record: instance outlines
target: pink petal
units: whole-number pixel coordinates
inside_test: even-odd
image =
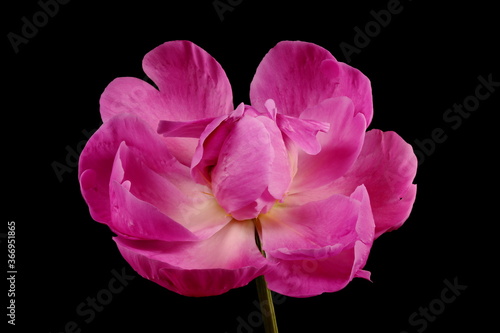
[[[168,112],[164,105],[164,96],[158,90],[148,83],[137,78],[131,77],[121,77],[113,80],[105,89],[100,98],[100,111],[103,122],[106,122],[116,115],[120,114],[131,113],[139,117],[153,128],[157,127],[158,119],[172,117]]]
[[[369,273],[362,270],[367,260],[373,241],[375,228],[368,195],[365,186],[360,186],[354,192],[350,198],[336,195],[320,202],[310,203],[297,207],[285,207],[271,219],[261,217],[263,247],[270,262],[275,264],[265,276],[270,289],[285,295],[296,297],[306,297],[318,295],[325,292],[333,292],[342,289],[355,277],[369,278]],[[274,214],[279,207],[275,207],[268,215]]]
[[[399,228],[408,217],[415,201],[416,187],[412,182],[416,174],[417,160],[412,147],[394,132],[383,132],[379,130],[372,130],[367,132],[363,148],[356,162],[345,176],[337,180],[332,186],[336,192],[347,194],[351,193],[358,185],[365,184],[369,194],[376,226],[376,237],[387,231]]]
[[[370,208],[367,193],[363,193],[364,186],[360,186],[356,195],[364,194],[366,196],[363,203],[366,207],[361,207],[362,203],[353,193],[353,197],[337,194],[323,200],[310,202],[303,205],[288,205],[286,198],[284,203],[277,205],[267,213],[259,216],[262,233],[262,248],[268,254],[276,258],[289,259],[304,259],[318,257],[329,256],[339,253],[359,238],[357,226],[360,210]],[[366,238],[370,238],[370,234]]]
[[[187,167],[166,166],[162,169],[155,171],[149,167],[155,164],[156,156],[143,155],[140,150],[128,147],[123,142],[118,151],[111,176],[110,192],[112,212],[112,218],[109,226],[116,232],[136,238],[161,240],[168,241],[191,240],[208,238],[229,222],[230,218],[217,203],[214,197],[208,193],[209,189],[195,183],[191,178]]]
[[[262,116],[257,118],[245,116],[236,123],[225,140],[220,152],[218,161],[212,172],[212,189],[220,205],[235,218],[240,220],[255,218],[261,211],[265,210],[277,200],[280,200],[288,188],[291,177],[287,152],[279,130],[272,119]]]
[[[199,142],[194,154],[191,165],[191,173],[193,178],[200,184],[211,184],[211,176],[210,172],[212,168],[218,161],[220,151],[228,135],[233,128],[235,121],[243,116],[245,109],[245,105],[241,102],[236,109],[228,115],[218,117],[213,119],[205,128],[199,138]]]
[[[320,122],[313,120],[306,120],[279,114],[277,117],[277,123],[281,131],[285,134],[305,152],[314,155],[319,153],[321,149],[321,145],[316,136],[318,132],[328,132],[330,126],[328,123]]]
[[[276,268],[265,274],[266,281],[270,290],[291,297],[310,297],[319,295],[326,292],[335,292],[344,288],[353,278],[358,277],[369,279],[370,274],[359,268],[365,266],[369,251],[369,247],[358,240],[353,247],[347,249],[336,255],[323,257],[318,259],[313,258],[301,260],[283,260],[274,258],[270,256],[267,258],[270,264],[274,264]]]
[[[83,196],[89,206],[90,212],[92,216],[96,221],[104,223],[109,223],[111,217],[110,213],[109,190],[110,178],[115,157],[119,147],[122,142],[126,142],[129,147],[141,147],[145,154],[156,155],[158,151],[165,151],[165,146],[161,139],[149,125],[137,117],[129,114],[125,114],[114,117],[100,127],[88,141],[80,156],[79,163],[79,179]],[[174,157],[167,152],[158,158],[158,162],[170,165],[177,163]]]
[[[164,97],[164,106],[170,116],[162,119],[180,121],[187,121],[215,117],[229,113],[233,110],[231,86],[224,71],[218,62],[203,49],[189,41],[171,41],[163,44],[150,51],[143,59],[143,68],[145,72],[156,84]]]
[[[175,119],[180,117],[179,115],[171,112],[166,106],[166,96],[146,82],[136,78],[122,77],[114,80],[107,86],[100,99],[100,109],[102,120],[105,123],[115,116],[121,114],[133,114],[139,117],[152,128],[156,130],[160,119]],[[163,139],[172,155],[176,157],[182,164],[189,165],[197,143],[197,140],[190,138],[169,138]]]
[[[308,119],[312,119],[330,124],[330,130],[326,133],[318,133],[317,138],[321,145],[321,151],[315,155],[307,154],[298,150],[297,173],[294,178],[290,193],[301,192],[325,186],[329,186],[333,181],[346,173],[355,161],[362,147],[364,139],[366,123],[363,114],[354,114],[354,107],[350,99],[346,97],[337,97],[325,100],[319,104],[306,110],[301,114],[301,118]]]
[[[204,241],[184,242],[136,241],[117,236],[115,240],[122,255],[139,274],[177,293],[188,296],[205,296],[218,295],[226,292],[231,289],[246,285],[255,278],[267,271],[267,263],[265,259],[260,253],[255,243],[254,226],[251,221],[232,221],[212,237]]]
[[[143,63],[144,71],[160,86],[160,91],[144,81],[135,78],[125,77],[116,79],[110,83],[101,96],[100,103],[101,116],[104,123],[117,114],[132,113],[138,116],[156,130],[159,120],[178,121],[190,121],[208,118],[226,114],[232,110],[232,94],[230,85],[224,71],[216,61],[207,53],[196,45],[186,41],[173,41],[164,44],[154,49],[145,56]],[[189,138],[163,138],[174,156],[185,165],[189,166],[198,140]]]
[[[250,94],[251,104],[258,109],[264,109],[265,102],[269,99],[273,99],[279,111],[283,114],[297,117],[306,109],[312,107],[326,99],[338,96],[347,96],[353,100],[355,107],[355,113],[363,113],[367,121],[367,127],[370,122],[373,113],[370,81],[359,71],[345,64],[339,62],[325,49],[315,44],[297,41],[284,41],[277,44],[263,59],[258,67],[251,85]]]
[[[181,164],[170,155],[160,136],[142,120],[130,114],[116,116],[104,124],[89,140],[80,157],[79,178],[83,196],[89,206],[92,217],[97,221],[105,223],[118,232],[137,238],[170,239],[195,239],[208,237],[226,224],[230,220],[216,203],[214,197],[201,192],[208,189],[195,183],[190,178],[189,168]],[[161,221],[153,225],[153,221]]]
[[[373,104],[371,84],[370,80],[359,70],[339,61],[339,69],[340,83],[336,91],[334,96],[347,96],[354,102],[355,108],[355,113],[362,113],[366,120],[366,128],[371,123],[373,116]]]
[[[206,128],[215,118],[209,118],[187,122],[169,121],[164,120],[159,122],[157,130],[158,134],[161,134],[166,137],[186,137],[199,138]]]

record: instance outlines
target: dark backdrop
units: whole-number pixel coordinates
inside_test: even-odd
[[[381,236],[375,243],[366,268],[372,271],[373,283],[357,278],[340,292],[304,299],[280,298],[276,308],[280,332],[451,332],[468,327],[483,331],[497,326],[498,281],[496,276],[498,216],[493,212],[498,205],[497,126],[500,86],[498,39],[498,16],[495,8],[476,1],[438,6],[433,1],[402,1],[336,2],[304,1],[297,4],[245,0],[171,1],[161,5],[145,1],[115,2],[62,1],[28,1],[3,3],[3,101],[8,101],[2,112],[3,182],[3,215],[0,232],[2,253],[7,253],[7,222],[16,221],[16,268],[15,295],[17,331],[54,332],[263,332],[253,304],[257,297],[253,283],[217,297],[191,298],[180,296],[138,276],[119,255],[107,227],[93,221],[79,191],[75,162],[89,134],[100,125],[98,100],[105,86],[117,76],[145,77],[141,67],[142,56],[158,45],[169,40],[188,39],[202,47],[220,62],[232,83],[235,104],[249,102],[248,91],[255,69],[268,50],[281,40],[302,40],[316,43],[330,50],[339,59],[363,71],[372,81],[375,112],[371,128],[394,130],[415,147],[421,164],[417,173],[418,194],[412,215],[400,230]],[[4,283],[2,325],[8,321],[9,283]],[[7,271],[7,254],[2,255],[2,273]],[[106,304],[91,306],[92,298],[99,298]],[[476,88],[484,81],[490,80],[488,87]]]

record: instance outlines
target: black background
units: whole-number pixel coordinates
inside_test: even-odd
[[[79,151],[88,133],[100,125],[98,98],[108,83],[118,76],[146,77],[140,68],[143,55],[168,40],[187,39],[201,46],[221,63],[232,84],[235,104],[249,102],[248,91],[255,69],[268,50],[281,40],[302,40],[316,43],[330,50],[340,61],[348,61],[339,46],[343,42],[354,46],[355,26],[363,30],[373,18],[370,12],[386,9],[389,1],[335,2],[304,1],[292,6],[291,2],[233,1],[233,10],[225,12],[222,22],[210,1],[132,2],[93,2],[73,0],[61,6],[16,53],[7,37],[9,31],[20,35],[24,16],[30,21],[41,8],[35,0],[3,3],[3,101],[7,101],[2,113],[3,182],[2,234],[7,232],[7,221],[16,221],[16,331],[63,332],[68,322],[74,321],[83,332],[239,332],[264,332],[256,322],[254,302],[257,298],[254,283],[217,297],[191,298],[180,296],[138,276],[119,255],[107,227],[93,221],[80,194],[75,167],[58,178],[52,167],[54,162],[69,166],[76,160],[69,151]],[[477,1],[437,6],[435,2],[401,0],[402,10],[352,57],[350,64],[364,72],[372,82],[375,113],[371,128],[396,131],[417,149],[416,140],[427,142],[436,128],[442,128],[447,140],[435,144],[434,151],[423,156],[417,175],[418,193],[413,212],[402,229],[382,236],[375,242],[366,268],[372,272],[373,283],[357,278],[340,292],[304,299],[287,298],[275,307],[281,332],[418,332],[451,332],[468,327],[482,332],[497,327],[498,278],[496,273],[498,216],[494,214],[498,201],[497,125],[500,87],[454,130],[443,118],[444,111],[475,93],[479,75],[500,82],[497,9]],[[114,270],[136,277],[91,319],[76,312],[77,307],[108,287]],[[433,321],[413,326],[408,318],[421,307],[438,306],[446,280],[468,286]],[[2,306],[6,314],[8,284],[3,283]],[[254,326],[239,327],[238,316]],[[6,272],[7,257],[3,254],[2,272]],[[6,253],[6,239],[1,239],[2,252]]]

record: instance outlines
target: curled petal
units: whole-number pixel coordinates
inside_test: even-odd
[[[353,167],[341,178],[332,184],[332,188],[337,192],[346,194],[350,193],[361,184],[365,185],[369,193],[376,226],[376,237],[387,231],[396,229],[402,225],[408,217],[415,201],[416,185],[412,184],[417,170],[417,159],[411,146],[407,143],[395,132],[383,132],[379,130],[372,130],[367,133],[363,148]]]
[[[265,276],[269,289],[284,295],[294,297],[310,297],[319,295],[326,292],[335,292],[344,288],[353,278],[358,277],[364,278],[369,280],[370,273],[361,269],[365,264],[369,253],[370,247],[358,241],[352,248],[346,249],[336,255],[323,257],[316,259],[283,260],[268,256],[269,264],[275,264],[275,268],[270,270]]]
[[[183,166],[179,168],[169,167],[155,171],[148,166],[154,164],[155,156],[145,156],[137,149],[127,147],[123,142],[118,151],[111,176],[110,193],[112,212],[112,218],[109,225],[115,232],[135,238],[170,241],[193,240],[208,238],[229,222],[230,218],[217,203],[214,197],[208,193],[209,189],[193,182],[189,175],[189,169]]]
[[[129,113],[134,114],[139,117],[153,128],[155,128],[159,119],[171,117],[164,105],[164,96],[158,90],[148,83],[140,79],[132,77],[120,77],[113,80],[105,89],[100,98],[100,111],[102,119],[104,123],[108,121],[116,115]]]
[[[91,138],[82,152],[79,163],[79,177],[82,194],[88,205],[92,216],[96,221],[107,224],[115,231],[131,237],[159,239],[192,239],[207,238],[225,225],[230,220],[216,203],[214,197],[204,193],[208,188],[196,184],[191,180],[188,167],[181,164],[170,154],[168,149],[153,129],[135,115],[117,115],[104,124]]]
[[[135,114],[156,130],[159,120],[178,121],[191,121],[215,117],[229,113],[232,109],[232,93],[230,85],[225,73],[219,64],[207,53],[202,49],[189,41],[173,41],[162,44],[147,54],[142,62],[145,73],[158,85],[159,90],[148,83],[140,79],[128,77],[117,78],[108,85],[101,96],[100,103],[101,116],[104,123],[118,114],[130,113]],[[183,164],[190,165],[197,141],[191,138],[169,137],[162,139],[169,148],[171,153]]]
[[[315,44],[297,41],[284,41],[277,44],[263,59],[258,68],[251,84],[250,97],[253,107],[262,108],[268,99],[273,99],[281,113],[291,116],[297,117],[306,109],[314,106],[326,99],[333,97],[346,96],[354,101],[355,113],[362,113],[367,121],[366,126],[368,126],[372,118],[373,111],[370,81],[359,71],[345,64],[339,62],[325,49]]]
[[[369,273],[362,269],[366,263],[374,237],[374,223],[368,195],[365,186],[359,186],[349,198],[340,199],[342,196],[334,196],[321,202],[307,204],[301,207],[295,207],[289,212],[280,212],[283,223],[277,225],[273,220],[268,227],[266,221],[261,222],[263,247],[271,263],[276,263],[265,276],[270,289],[288,296],[299,297],[306,297],[313,296],[326,292],[333,292],[342,289],[355,277],[369,278]]]
[[[122,255],[140,275],[157,283],[168,289],[180,294],[188,296],[205,296],[218,295],[226,292],[231,289],[243,286],[267,271],[267,263],[255,244],[254,227],[252,221],[232,221],[212,237],[206,240],[194,242],[176,242],[142,241],[132,240],[117,236],[115,240]]]
[[[310,202],[303,205],[288,205],[286,198],[284,203],[276,205],[271,211],[259,217],[262,236],[262,247],[265,252],[277,258],[290,259],[288,258],[303,259],[327,256],[339,253],[345,248],[350,246],[359,238],[368,243],[373,237],[373,228],[361,229],[358,225],[361,221],[368,225],[373,222],[368,195],[365,187],[361,185],[350,197],[341,194],[337,194],[323,200]]]
[[[318,141],[321,145],[321,151],[315,155],[307,154],[298,150],[297,172],[292,183],[291,193],[296,193],[329,186],[336,179],[344,175],[354,163],[362,147],[365,134],[366,121],[362,114],[355,114],[354,110],[354,106],[349,98],[345,97],[338,97],[325,100],[319,104],[306,110],[301,114],[301,118],[312,119],[330,124],[330,130],[326,133],[318,133],[317,137]]]
[[[277,115],[277,123],[282,132],[308,154],[315,155],[319,153],[321,149],[321,145],[317,139],[316,136],[318,132],[328,132],[330,127],[329,123],[321,122],[313,120],[299,119],[299,118],[283,115]]]
[[[189,122],[169,121],[163,120],[159,122],[157,130],[158,133],[166,137],[184,137],[199,138],[205,129],[215,118],[208,118]]]
[[[215,117],[229,113],[233,110],[231,86],[223,69],[216,60],[200,47],[188,41],[173,41],[164,43],[146,54],[143,60],[143,68],[146,74],[155,82],[164,98],[164,107],[171,116],[162,118],[168,120],[187,121]]]
[[[249,219],[254,218],[269,205],[282,198],[289,185],[291,176],[287,152],[280,132],[272,119],[263,117],[243,117],[235,125],[225,140],[220,152],[218,161],[212,172],[212,186],[214,194],[223,208],[237,219]]]
[[[200,135],[199,141],[191,163],[191,172],[192,176],[198,183],[202,184],[211,183],[211,176],[210,172],[212,167],[217,163],[221,149],[228,135],[233,128],[236,121],[242,117],[245,107],[242,102],[231,114],[215,118],[208,124]]]
[[[157,156],[157,165],[177,165],[178,161],[169,153],[161,139],[147,123],[136,116],[129,114],[123,114],[112,118],[101,126],[88,141],[80,156],[79,163],[79,170],[78,175],[83,196],[89,207],[92,216],[97,222],[108,223],[110,220],[110,211],[109,190],[110,178],[116,154],[121,143],[124,142],[130,147],[140,147],[143,151],[145,155]],[[158,155],[158,151],[165,152],[161,155]]]

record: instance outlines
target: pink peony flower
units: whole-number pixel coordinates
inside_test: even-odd
[[[258,68],[250,87],[251,106],[242,104],[233,108],[231,87],[221,66],[205,51],[188,41],[172,41],[159,46],[146,55],[143,62],[143,70],[157,85],[158,89],[139,79],[128,77],[117,78],[105,89],[100,101],[103,124],[88,142],[80,157],[79,178],[82,193],[95,220],[107,224],[116,235],[114,239],[122,255],[139,274],[175,292],[190,296],[216,295],[247,284],[256,277],[264,275],[270,289],[288,296],[306,297],[340,290],[355,277],[369,278],[371,274],[363,269],[374,239],[383,233],[400,227],[408,217],[415,199],[416,185],[412,184],[416,172],[417,160],[410,145],[393,132],[366,130],[372,118],[372,99],[370,82],[361,72],[337,60],[326,50],[312,43],[287,41],[278,43],[264,58]],[[264,255],[260,251],[255,239],[257,233]]]

